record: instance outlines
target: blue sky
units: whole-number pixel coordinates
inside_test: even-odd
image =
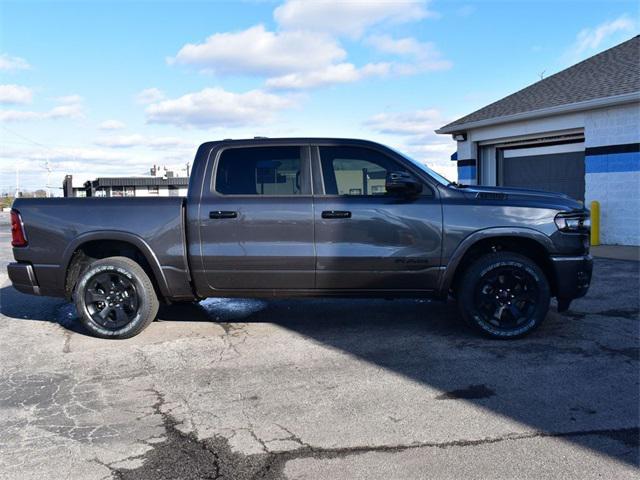
[[[82,181],[97,175],[141,175],[155,163],[177,168],[191,161],[198,145],[206,140],[257,136],[330,136],[370,138],[392,145],[454,179],[455,167],[448,159],[455,147],[449,137],[433,134],[434,129],[585,58],[638,34],[638,4],[634,1],[548,1],[526,2],[284,0],[280,1],[192,2],[130,2],[126,1],[30,2],[0,2],[0,192],[15,190],[16,166],[23,188],[42,188],[48,181],[57,188],[67,173]]]

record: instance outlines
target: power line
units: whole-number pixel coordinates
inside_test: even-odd
[[[11,134],[16,136],[29,143],[46,149],[57,153],[66,156],[73,157],[67,153],[55,149],[48,145],[39,142],[33,139],[12,130],[1,124],[0,128]]]

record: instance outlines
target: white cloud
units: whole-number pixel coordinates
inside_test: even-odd
[[[391,113],[382,113],[375,115],[365,122],[366,126],[378,133],[399,136],[404,144],[403,149],[412,155],[415,159],[424,163],[447,178],[454,180],[457,176],[456,164],[450,160],[451,154],[456,151],[456,143],[447,135],[438,135],[433,131],[447,123],[448,119],[442,115],[440,111],[432,108],[419,110],[411,112]]]
[[[457,180],[457,162],[450,160],[450,155],[457,150],[454,142],[452,144],[443,149],[442,153],[438,154],[434,154],[429,152],[425,152],[415,147],[408,147],[405,151],[409,154],[416,160],[423,163],[433,170],[449,180]]]
[[[443,59],[441,53],[432,42],[421,42],[412,37],[394,38],[388,35],[373,35],[365,39],[367,43],[372,46],[380,52],[399,56],[412,57],[411,63],[405,63],[395,64],[394,72],[398,74],[413,74],[422,71],[430,71],[445,70],[451,68],[452,64],[449,60]]]
[[[106,120],[100,124],[98,128],[102,130],[119,130],[125,128],[126,126],[123,122],[115,120]]]
[[[0,70],[4,71],[8,71],[23,70],[31,68],[28,62],[22,58],[18,57],[9,56],[8,54],[0,54]]]
[[[270,32],[261,24],[239,31],[213,34],[203,42],[184,45],[174,57],[167,59],[168,63],[194,66],[206,72],[223,75],[252,75],[266,77],[266,87],[274,89],[303,89],[357,81],[368,76],[393,74],[407,75],[430,70],[450,69],[451,63],[444,58],[432,43],[423,43],[411,38],[394,39],[388,36],[370,37],[368,42],[383,53],[410,57],[401,62],[378,62],[359,66],[347,61],[347,52],[337,39],[342,35],[359,38],[369,28],[381,23],[415,21],[431,15],[426,8],[427,2],[406,0],[374,2],[362,0],[341,1],[333,0],[303,1],[290,0],[274,10],[274,15],[281,28]]]
[[[385,53],[389,53],[397,55],[410,55],[419,56],[430,46],[428,44],[424,44],[411,37],[408,37],[395,39],[388,35],[373,35],[367,38],[367,43],[373,46],[378,50]]]
[[[16,162],[22,171],[30,169],[42,168],[45,161],[49,161],[53,170],[66,170],[98,167],[102,170],[99,162],[104,162],[104,167],[123,170],[123,163],[129,163],[131,158],[122,153],[108,150],[80,147],[67,147],[57,146],[53,148],[42,148],[34,147],[15,149],[3,149],[0,153],[0,170],[13,170]]]
[[[24,104],[31,103],[33,97],[33,93],[31,89],[25,86],[10,84],[3,85],[0,85],[0,104]]]
[[[440,142],[427,142],[423,143],[411,142],[407,144],[409,149],[412,153],[419,154],[422,156],[434,156],[437,158],[441,158],[449,161],[452,153],[456,151],[456,143],[450,140],[450,138],[443,136]]]
[[[323,69],[309,72],[295,73],[290,74],[279,77],[270,78],[266,80],[266,86],[275,89],[302,89],[313,88],[333,84],[354,82],[370,76],[379,76],[386,75],[390,69],[390,64],[384,63],[368,64],[360,68],[355,67],[352,63],[339,63],[341,64],[330,65]]]
[[[136,134],[131,135],[111,136],[110,137],[100,138],[95,141],[96,145],[103,146],[114,148],[127,148],[137,146],[144,144],[145,139],[142,135]]]
[[[79,95],[75,94],[72,95],[62,96],[55,99],[58,103],[66,105],[73,104],[78,104],[83,102],[83,98]]]
[[[189,142],[177,137],[165,136],[167,137],[154,137],[146,139],[145,145],[158,149],[165,149],[173,147],[192,147],[194,146],[193,142]],[[196,147],[199,145],[195,145]]]
[[[82,98],[76,95],[57,98],[58,105],[48,110],[44,111],[8,110],[0,110],[0,122],[6,122],[35,121],[50,119],[71,119],[83,117],[83,106],[81,102]]]
[[[138,134],[133,134],[131,135],[125,135],[105,137],[96,140],[95,143],[100,146],[115,148],[149,147],[156,149],[164,149],[174,147],[187,146],[191,146],[192,144],[177,137],[150,137]]]
[[[366,39],[368,43],[380,51],[386,53],[391,53],[397,55],[413,55],[417,57],[425,55],[425,50],[429,50],[433,48],[433,43],[422,43],[411,37],[398,38],[394,38],[389,35],[372,35]]]
[[[566,55],[569,61],[575,61],[586,56],[594,53],[601,48],[610,46],[621,41],[623,36],[627,36],[632,32],[637,29],[637,22],[632,18],[625,14],[611,21],[605,22],[595,27],[582,29],[578,34],[574,43],[569,49]]]
[[[274,113],[294,105],[291,99],[257,90],[253,90],[242,93],[235,93],[226,91],[221,88],[206,88],[201,91],[187,94],[175,99],[170,99],[150,104],[146,110],[148,122],[201,127],[224,126],[226,127],[264,123],[271,119]]]
[[[38,112],[34,111],[6,110],[0,111],[0,121],[5,122],[14,122],[29,121],[51,119],[62,119],[66,118],[70,119],[83,117],[82,107],[78,105],[62,106],[55,107],[47,111]]]
[[[469,5],[464,5],[457,9],[456,12],[457,15],[463,17],[467,17],[471,15],[476,12],[477,8],[475,5],[473,5],[467,4]]]
[[[65,104],[53,108],[47,112],[47,117],[52,119],[71,118],[79,118],[83,116],[83,108],[81,104]]]
[[[399,135],[423,135],[432,134],[435,130],[448,122],[437,109],[425,109],[417,111],[404,113],[382,113],[375,115],[364,123],[376,132]]]
[[[360,37],[368,27],[385,22],[394,23],[401,23],[420,20],[433,15],[427,8],[427,2],[418,0],[373,1],[369,0],[352,0],[348,1],[340,0],[290,0],[275,9],[274,17],[280,26],[287,29],[317,31],[353,37]]]
[[[136,103],[143,104],[148,104],[162,100],[166,98],[164,92],[157,88],[147,88],[138,93],[135,98]]]
[[[315,70],[345,58],[346,53],[335,40],[326,35],[315,33],[295,31],[273,32],[267,31],[263,25],[258,25],[242,31],[227,33],[217,33],[207,38],[204,43],[184,45],[173,59],[169,59],[169,63],[192,65],[217,73],[226,74],[276,75]]]

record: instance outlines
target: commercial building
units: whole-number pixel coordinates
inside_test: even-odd
[[[93,180],[86,181],[81,187],[74,185],[72,175],[67,175],[63,183],[63,190],[65,198],[70,196],[77,197],[83,196],[90,197],[125,197],[158,196],[187,196],[188,180],[188,170],[185,176],[175,176],[174,172],[162,167],[155,166],[150,169],[150,176],[128,177],[99,177]]]
[[[440,128],[437,133],[452,135],[457,142],[457,151],[451,159],[457,161],[459,181],[463,183],[496,186],[510,186],[563,192],[589,205],[593,199],[601,203],[601,241],[608,244],[640,245],[640,35],[625,42],[585,60]]]

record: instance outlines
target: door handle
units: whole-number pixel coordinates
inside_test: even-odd
[[[233,211],[213,211],[209,212],[209,218],[212,219],[228,219],[237,218],[237,212]]]
[[[351,212],[349,211],[345,211],[331,210],[329,211],[323,211],[321,215],[323,217],[321,218],[330,219],[342,219],[351,218]]]

